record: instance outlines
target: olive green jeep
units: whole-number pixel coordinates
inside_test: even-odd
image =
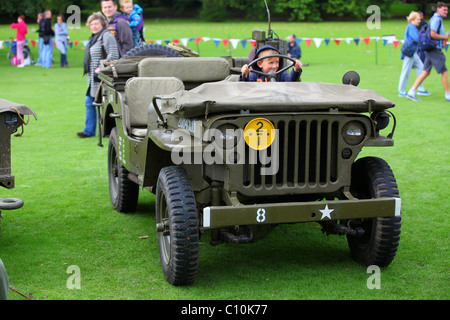
[[[254,242],[263,238],[279,224],[309,222],[320,223],[325,234],[346,234],[352,258],[365,265],[388,266],[394,258],[399,242],[401,221],[399,193],[393,173],[385,161],[375,157],[357,158],[363,147],[385,147],[393,145],[395,118],[389,110],[394,104],[373,91],[358,88],[359,76],[354,72],[346,73],[341,84],[301,82],[291,83],[272,82],[262,83],[238,81],[240,66],[249,62],[247,58],[185,57],[168,47],[150,43],[140,50],[140,56],[125,57],[103,68],[99,76],[102,82],[96,98],[100,113],[101,137],[109,137],[108,156],[108,178],[112,205],[118,212],[132,212],[136,209],[139,191],[145,188],[156,195],[156,228],[163,274],[172,285],[188,285],[193,283],[197,273],[200,237],[209,231],[212,245],[228,242],[240,244]]]
[[[15,134],[20,137],[23,133],[23,127],[28,124],[29,119],[25,120],[26,116],[32,115],[37,119],[36,115],[32,109],[25,105],[9,101],[4,99],[0,99],[0,186],[9,189],[13,189],[15,186],[15,178],[11,173],[11,134],[17,132],[18,128],[22,127],[22,132]],[[12,210],[21,208],[23,205],[23,200],[16,198],[0,198],[0,219],[1,217],[1,210]]]

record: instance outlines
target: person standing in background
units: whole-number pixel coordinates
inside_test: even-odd
[[[50,10],[46,10],[44,13],[42,36],[44,42],[42,52],[42,59],[41,63],[44,68],[52,68],[53,58],[53,42],[54,32],[51,26],[51,22],[52,14]]]
[[[57,15],[57,21],[54,26],[55,36],[55,40],[57,49],[60,51],[61,59],[60,64],[61,68],[65,68],[64,67],[68,68],[67,54],[67,50],[68,44],[67,42],[68,32],[66,23],[63,20],[64,18],[62,14]]]
[[[23,52],[26,40],[26,35],[28,31],[27,26],[25,22],[25,17],[24,15],[20,15],[17,19],[18,23],[12,23],[10,28],[17,29],[16,38],[17,44],[16,48],[17,53],[16,53],[18,61],[18,67],[24,67],[24,57]]]
[[[86,112],[85,119],[85,128],[80,132],[76,133],[77,137],[84,138],[94,137],[96,134],[96,126],[97,116],[95,107],[93,104],[96,93],[100,84],[100,79],[97,77],[101,67],[101,60],[106,60],[110,61],[119,59],[119,53],[116,40],[107,28],[107,23],[101,13],[94,13],[88,17],[87,24],[92,34],[86,47],[83,65],[84,69],[84,74],[87,75],[88,81],[88,88],[86,92],[85,99]]]

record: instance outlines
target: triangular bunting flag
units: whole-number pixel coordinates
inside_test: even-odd
[[[189,39],[190,38],[183,38],[179,40],[181,41],[181,43],[185,46],[187,46]]]
[[[242,47],[245,49],[247,42],[247,40],[241,40]]]
[[[251,46],[254,48],[256,45],[256,41],[254,40],[250,40]]]
[[[321,38],[315,38],[313,39],[315,44],[317,48],[319,48],[323,39]]]
[[[222,39],[222,41],[224,45],[225,49],[226,48],[230,40],[228,39]]]
[[[217,48],[220,42],[220,39],[213,39],[216,49]]]
[[[341,40],[339,39],[334,39],[334,41],[338,46]]]
[[[355,38],[353,39],[356,45],[358,45],[360,41],[360,39],[359,38]]]
[[[398,46],[400,41],[399,40],[395,40],[392,42],[395,49],[397,49]]]
[[[202,39],[201,37],[196,37],[195,40],[196,45],[198,45]]]
[[[366,38],[368,37],[364,38],[363,39],[363,40],[367,46],[369,44],[370,38]]]
[[[304,40],[309,48],[310,44],[311,46],[312,39],[304,39]]]
[[[239,39],[230,39],[230,41],[232,45],[232,46],[235,50],[237,46],[240,41]]]
[[[350,42],[354,39],[352,38],[347,38],[344,40],[348,43],[346,44],[350,44]]]
[[[330,39],[324,39],[326,45],[328,46],[328,45],[330,41]]]

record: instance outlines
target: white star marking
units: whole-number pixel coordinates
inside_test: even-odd
[[[330,209],[329,210],[328,205],[326,205],[325,209],[321,210],[319,210],[322,214],[321,220],[325,218],[325,217],[329,217],[327,218],[331,219],[330,213],[334,211],[334,209]]]

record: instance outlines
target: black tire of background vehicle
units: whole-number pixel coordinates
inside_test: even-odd
[[[183,57],[178,52],[166,46],[157,44],[144,44],[137,47],[135,47],[129,50],[124,56],[125,57],[140,56],[152,56],[175,57]]]
[[[365,234],[361,237],[347,235],[347,239],[351,254],[353,259],[363,265],[376,265],[379,267],[384,267],[389,265],[395,257],[399,243],[400,238],[401,220],[401,216],[396,217],[382,217],[367,219],[357,220],[358,225],[365,230]],[[374,157],[366,157],[358,160],[353,164],[352,173],[351,193],[357,198],[362,199],[389,197],[399,197],[399,193],[396,181],[392,171],[388,164],[382,159]]]
[[[163,223],[167,226],[165,232],[160,231],[157,233],[161,264],[164,275],[169,283],[176,286],[191,285],[195,280],[198,266],[199,246],[199,222],[197,214],[196,203],[190,180],[185,169],[181,167],[172,166],[161,169],[157,183],[156,194],[156,223],[159,224]]]
[[[117,138],[117,129],[115,126],[111,131],[109,139],[108,150],[108,177],[111,202],[115,210],[124,213],[134,212],[137,206],[140,186],[128,179],[128,172],[120,162],[118,157],[119,153]]]

